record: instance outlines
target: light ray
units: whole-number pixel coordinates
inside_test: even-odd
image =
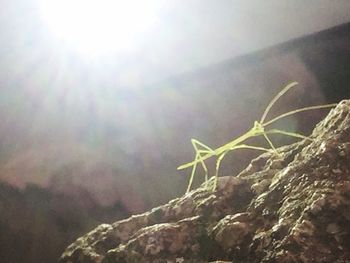
[[[159,5],[156,4],[156,0],[150,1],[145,1],[129,0],[127,1],[119,0],[42,0],[41,5],[41,11],[43,19],[53,33],[70,47],[83,54],[96,55],[129,50],[133,48],[135,44],[142,40],[156,21]]]

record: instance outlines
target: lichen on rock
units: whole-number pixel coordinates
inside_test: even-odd
[[[340,103],[323,121],[318,124],[311,135],[312,141],[305,140],[278,149],[279,154],[265,153],[252,161],[250,165],[237,176],[219,177],[217,189],[214,193],[204,186],[143,214],[134,216],[110,225],[104,224],[79,239],[69,246],[60,258],[59,263],[113,263],[122,262],[183,263],[232,262],[236,263],[287,262],[344,263],[350,261],[350,99]]]

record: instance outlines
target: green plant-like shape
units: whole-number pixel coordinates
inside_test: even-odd
[[[292,82],[283,88],[270,102],[266,108],[260,120],[261,121],[255,121],[253,127],[241,136],[218,148],[213,149],[199,141],[195,139],[190,139],[195,151],[195,157],[193,161],[182,165],[177,168],[179,170],[192,167],[190,178],[186,193],[190,191],[198,164],[201,165],[205,173],[205,182],[208,182],[208,170],[205,161],[210,158],[216,156],[215,178],[213,188],[213,192],[216,189],[220,166],[221,162],[227,153],[237,149],[250,149],[268,152],[272,152],[278,154],[278,152],[274,146],[268,135],[273,134],[280,134],[301,139],[313,140],[311,138],[297,133],[282,131],[284,130],[274,129],[266,130],[266,127],[285,117],[301,112],[310,110],[334,107],[337,104],[329,104],[312,106],[296,109],[282,114],[266,122],[266,118],[273,105],[289,90],[297,85],[297,82]],[[262,147],[244,144],[247,139],[258,136],[263,136],[267,141],[270,148],[266,148]]]

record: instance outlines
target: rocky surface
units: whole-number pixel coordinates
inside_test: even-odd
[[[305,140],[279,149],[279,154],[266,153],[253,160],[249,166],[236,177],[220,177],[218,184],[218,189],[214,192],[209,192],[204,186],[168,203],[143,214],[137,215],[110,225],[106,224],[98,226],[95,230],[78,239],[66,249],[59,261],[61,263],[82,263],[151,262],[155,263],[208,262],[258,263],[263,262],[306,262],[341,263],[350,262],[350,100],[342,102],[332,110],[325,120],[318,124],[311,135],[312,141]]]

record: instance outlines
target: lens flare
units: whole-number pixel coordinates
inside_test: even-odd
[[[95,55],[132,50],[139,42],[143,40],[156,22],[158,6],[155,1],[119,0],[50,0],[42,0],[40,6],[42,17],[45,22],[54,35],[70,47],[81,53],[89,55]]]

